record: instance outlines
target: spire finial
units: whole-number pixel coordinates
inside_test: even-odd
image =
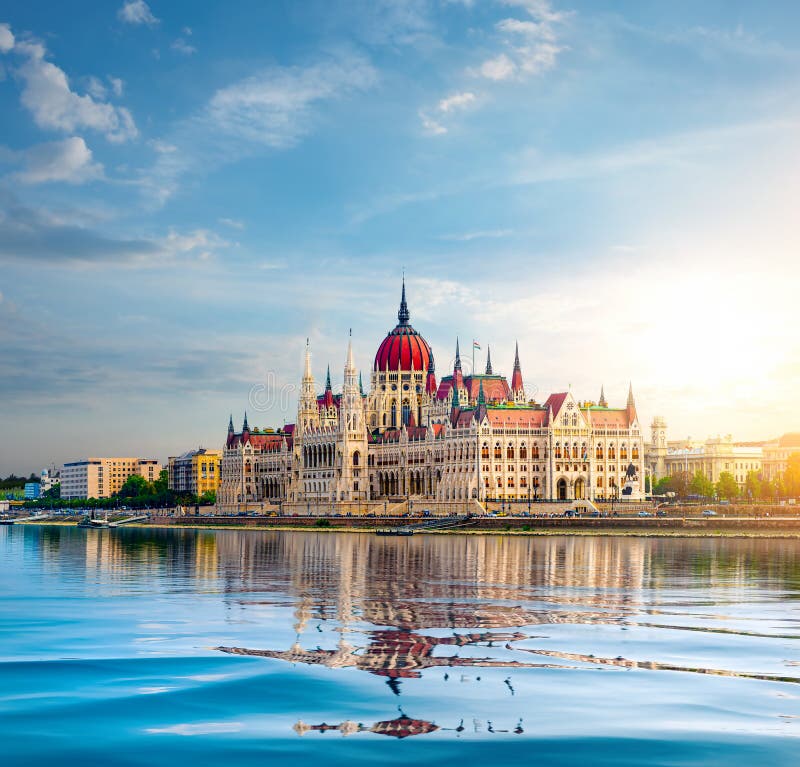
[[[487,375],[493,375],[492,365],[491,362],[490,347],[487,343],[487,359],[485,373]]]
[[[400,325],[406,325],[409,323],[410,315],[407,304],[406,297],[404,274],[403,272],[402,285],[402,291],[400,307],[398,313],[398,321]]]
[[[518,349],[518,341],[515,341],[515,352],[514,369],[516,370],[520,368],[519,356]]]
[[[233,433],[235,431],[234,430],[232,414],[231,412],[230,416],[228,429],[229,433]]]
[[[454,370],[461,370],[461,365],[459,345],[459,340],[457,336],[455,360]]]
[[[485,405],[485,395],[483,385],[483,381],[481,378],[480,383],[478,396],[477,403],[479,405]]]
[[[604,385],[601,384],[601,389],[600,398],[598,404],[601,407],[607,407],[607,403],[606,398],[604,392]]]
[[[635,408],[635,404],[633,392],[632,387],[632,382],[629,382],[629,390],[627,404],[627,408]]]
[[[326,391],[328,391],[332,390],[330,374],[330,367],[329,363],[327,367],[326,380]]]
[[[249,431],[249,428],[247,418],[247,414],[245,410],[244,417],[243,425],[242,429],[244,431],[242,432]]]

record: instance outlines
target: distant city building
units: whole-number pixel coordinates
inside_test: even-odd
[[[800,433],[787,433],[778,439],[764,444],[763,449],[762,478],[769,481],[776,479],[786,471],[789,457],[793,454],[800,453]]]
[[[59,473],[53,470],[43,469],[41,473],[41,478],[40,482],[42,496],[55,485],[60,482],[60,477]]]
[[[114,457],[104,458],[92,457],[86,459],[65,463],[61,475],[61,498],[69,499],[74,498],[79,499],[109,497],[118,492],[127,479],[134,475],[142,476],[150,483],[158,479],[161,469],[160,463],[155,459],[150,459],[123,457]]]
[[[691,477],[700,472],[710,481],[716,483],[723,472],[732,474],[740,488],[744,488],[748,472],[753,471],[758,473],[762,472],[763,450],[760,443],[734,442],[731,435],[712,438],[702,441],[689,439],[669,441],[666,437],[666,423],[660,415],[654,419],[651,425],[651,440],[647,447],[647,456],[646,461],[649,474],[656,480],[666,476],[674,476],[685,472]]]
[[[168,458],[169,482],[169,487],[177,493],[187,493],[200,496],[207,492],[216,492],[220,484],[222,451],[199,448],[198,450],[188,451],[180,456]]]
[[[42,491],[41,484],[38,482],[27,482],[24,486],[24,498],[27,500],[37,499],[41,497]]]
[[[241,432],[235,432],[231,417],[222,458],[222,478],[217,501],[224,506],[245,502],[279,502],[300,505],[422,499],[445,501],[552,499],[561,500],[641,498],[640,474],[644,459],[644,443],[631,388],[624,407],[609,407],[602,390],[598,403],[577,400],[570,391],[552,394],[540,405],[525,395],[518,349],[510,383],[504,376],[494,372],[488,347],[485,372],[464,374],[457,341],[453,372],[436,381],[433,351],[422,335],[411,326],[404,285],[397,323],[380,344],[375,356],[369,393],[365,392],[354,362],[352,342],[347,350],[342,393],[334,394],[328,374],[323,394],[317,393],[307,345],[296,423],[275,432],[251,430],[245,417]]]

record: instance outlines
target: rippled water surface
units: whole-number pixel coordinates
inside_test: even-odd
[[[416,535],[412,538],[378,538],[370,534],[67,528],[15,526],[0,531],[0,763],[96,765],[439,764],[461,760],[491,764],[582,765],[797,765],[800,759],[800,542],[789,540],[651,539]]]

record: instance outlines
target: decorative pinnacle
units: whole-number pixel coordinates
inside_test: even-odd
[[[515,342],[515,351],[514,370],[519,370],[520,368],[519,356],[518,351],[518,342]]]
[[[403,275],[402,288],[402,294],[400,306],[398,313],[398,321],[400,325],[408,325],[410,319],[410,315],[407,304],[404,277]]]
[[[478,396],[477,403],[479,405],[485,405],[485,395],[483,385],[483,381],[481,378],[480,383]]]
[[[490,351],[490,347],[487,343],[487,360],[485,372],[486,375],[491,375],[493,374]],[[482,387],[482,382],[481,385]]]
[[[459,345],[459,340],[457,336],[456,351],[454,369],[455,370],[461,371],[461,365]]]
[[[243,427],[243,432],[245,431],[249,431],[249,428],[247,418],[247,414],[245,410],[244,416]]]
[[[326,391],[331,390],[332,390],[330,374],[330,365],[327,366],[326,383]]]

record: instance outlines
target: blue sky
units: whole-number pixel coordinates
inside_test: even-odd
[[[433,345],[439,376],[450,366],[456,336],[491,344],[494,367],[509,373],[517,339],[527,386],[539,398],[571,386],[579,397],[596,398],[602,382],[611,401],[623,402],[631,379],[643,421],[663,413],[674,437],[732,433],[740,439],[768,438],[800,426],[794,399],[800,380],[797,328],[800,44],[800,5],[790,2],[568,2],[537,0],[375,0],[332,2],[44,2],[0,3],[0,475],[89,454],[166,455],[222,442],[229,412],[263,426],[292,421],[305,337],[311,338],[318,381],[329,362],[337,385],[351,326],[357,361],[368,377],[374,351],[394,321],[404,267],[413,323]]]

